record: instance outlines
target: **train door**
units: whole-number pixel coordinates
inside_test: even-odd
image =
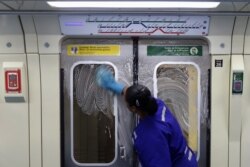
[[[209,71],[211,64],[211,59],[209,55],[207,41],[196,39],[189,40],[163,39],[139,39],[138,57],[139,61],[138,70],[138,82],[147,86],[154,92],[154,96],[163,99],[174,114],[178,120],[189,145],[195,152],[200,166],[204,167],[209,166],[209,138],[208,134],[209,108],[208,101],[209,103]]]
[[[190,147],[195,151],[200,166],[209,166],[208,152],[209,148],[209,137],[207,133],[209,116],[208,93],[209,80],[210,58],[206,41],[198,39],[187,40],[165,39],[145,39],[141,38],[125,39],[84,39],[67,39],[63,41],[62,46],[61,64],[62,74],[62,91],[63,97],[62,101],[63,117],[63,147],[64,149],[62,157],[64,166],[68,167],[89,166],[105,166],[134,167],[138,166],[133,149],[131,141],[131,135],[136,122],[133,115],[127,110],[123,100],[101,89],[96,85],[94,76],[96,70],[99,66],[104,64],[113,70],[115,77],[126,85],[130,85],[137,82],[148,86],[154,94],[154,96],[163,99],[177,118]]]
[[[122,97],[117,97],[110,93],[98,87],[95,82],[95,71],[99,66],[104,65],[114,71],[115,78],[127,85],[131,84],[132,80],[132,45],[132,40],[128,39],[100,39],[96,38],[88,39],[84,38],[80,39],[69,38],[62,42],[61,64],[62,106],[62,148],[62,164],[66,167],[93,166],[98,166],[124,167],[133,166],[133,153],[131,136],[134,125],[133,115],[126,110],[126,106],[122,99],[116,99]]]

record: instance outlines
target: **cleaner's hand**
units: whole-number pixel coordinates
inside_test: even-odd
[[[122,92],[125,86],[124,85],[117,82],[116,82],[112,73],[109,69],[104,67],[105,66],[99,66],[101,67],[97,68],[96,76],[96,80],[98,85],[103,88],[111,91],[115,93],[116,94],[120,94],[118,95],[122,94]]]

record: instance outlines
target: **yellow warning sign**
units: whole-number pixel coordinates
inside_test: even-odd
[[[70,56],[119,56],[120,54],[120,45],[68,45],[67,48],[67,54]]]

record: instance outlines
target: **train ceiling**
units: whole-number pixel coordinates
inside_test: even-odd
[[[46,0],[0,0],[0,14],[28,14],[32,13],[39,14],[45,14],[56,13],[54,14],[69,13],[75,14],[84,13],[109,12],[114,13],[112,12],[119,13],[143,13],[147,12],[158,13],[170,13],[177,14],[175,13],[188,14],[196,14],[217,15],[250,15],[250,0],[238,0],[234,1],[228,0],[220,0],[220,4],[217,8],[211,9],[177,9],[179,8],[173,9],[131,9],[100,9],[90,8],[92,9],[77,8],[73,9],[57,8],[50,7],[46,2]],[[205,0],[208,1],[216,1],[214,0]],[[178,0],[171,0],[176,1]],[[186,1],[188,0],[181,0]],[[198,0],[191,0],[196,1]],[[201,0],[199,1],[205,1]]]

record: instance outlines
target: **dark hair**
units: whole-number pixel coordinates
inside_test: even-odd
[[[148,113],[146,114],[153,115],[157,110],[157,106],[156,99],[151,96],[151,92],[150,91],[146,86],[140,85],[131,85],[133,86],[128,87],[126,91],[125,97],[126,101],[127,102],[129,106],[134,106],[138,109],[142,111]]]

